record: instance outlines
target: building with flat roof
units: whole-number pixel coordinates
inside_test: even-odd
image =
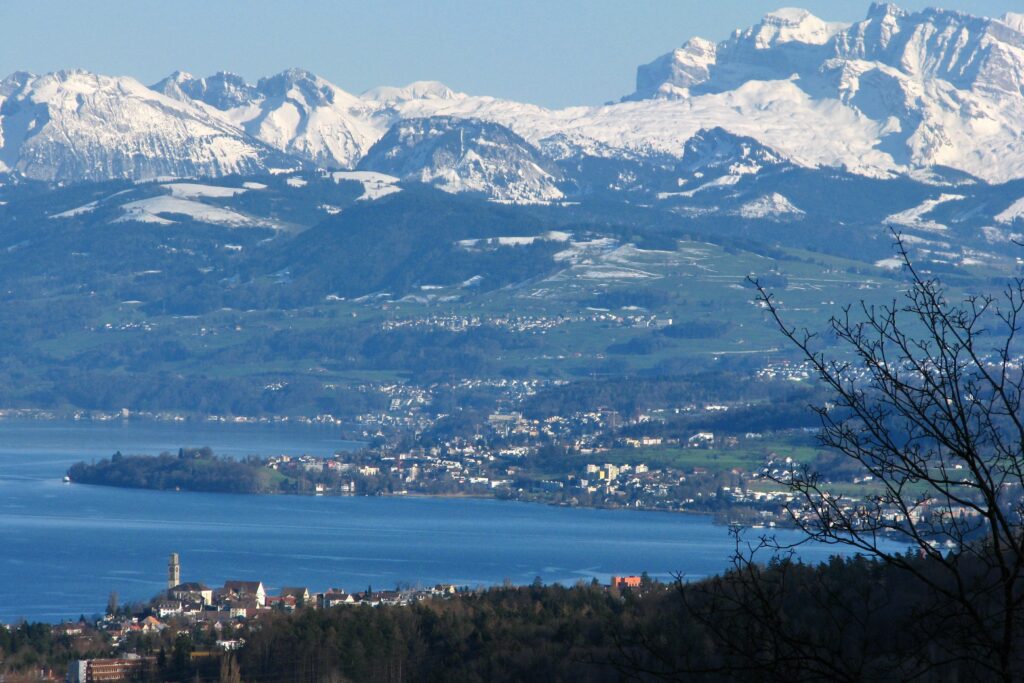
[[[78,660],[70,662],[66,679],[68,683],[90,683],[108,681],[126,681],[143,679],[155,670],[156,659],[152,657],[133,657],[121,659],[104,659]]]

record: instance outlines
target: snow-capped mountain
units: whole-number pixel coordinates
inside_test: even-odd
[[[841,163],[853,169],[871,173],[914,170],[936,166],[950,166],[996,182],[1024,175],[1024,148],[1017,135],[1024,118],[1024,21],[1019,14],[997,20],[937,9],[908,13],[891,4],[875,3],[864,20],[850,25],[825,22],[803,10],[786,9],[767,15],[761,23],[716,44],[698,38],[640,68],[633,100],[675,100],[698,111],[717,99],[743,97],[752,112],[758,101],[770,109],[773,102],[756,84],[774,83],[782,99],[804,102],[802,120],[812,110],[835,112],[835,122],[822,127],[849,148]],[[810,135],[796,136],[790,141],[778,141],[771,134],[758,137],[797,159],[813,160],[806,150]],[[766,130],[780,117],[770,111],[755,116]]]
[[[703,92],[720,92],[738,87],[750,80],[785,80],[791,75],[814,67],[828,57],[826,43],[846,25],[825,22],[803,9],[782,9],[767,15],[754,27],[736,31],[730,39],[717,44],[699,37],[690,39],[681,47],[637,69],[637,91],[627,99],[670,98],[686,99],[691,96],[691,89],[699,88]]]
[[[712,129],[699,131],[684,144],[682,159],[677,167],[680,173],[707,181],[722,176],[751,174],[756,173],[767,167],[776,166],[785,162],[784,157],[753,138],[736,136],[721,128],[717,127]]]
[[[189,74],[178,72],[154,85],[153,89],[180,100],[201,102],[215,109],[216,113],[254,138],[274,148],[327,168],[352,168],[388,127],[387,119],[380,121],[376,114],[380,106],[374,101],[366,102],[308,71],[293,69],[258,81],[254,86],[235,75],[220,72],[208,78],[196,78]]]
[[[277,165],[312,165],[332,169],[354,169],[393,126],[412,120],[465,120],[502,125],[531,147],[524,159],[536,154],[559,163],[569,187],[635,191],[652,163],[656,172],[689,153],[684,145],[702,130],[720,129],[752,139],[796,165],[807,168],[834,167],[881,179],[906,174],[948,183],[950,169],[995,183],[1024,175],[1024,14],[1009,14],[998,20],[938,9],[908,12],[888,4],[873,4],[862,22],[833,23],[798,9],[781,9],[718,43],[697,37],[638,69],[635,92],[617,103],[552,110],[534,105],[459,93],[437,82],[423,81],[402,88],[380,87],[356,96],[307,71],[290,70],[251,84],[229,73],[200,78],[178,72],[147,89],[134,80],[71,72],[34,76],[18,73],[0,83],[0,167],[34,178],[69,180],[109,177],[143,178],[158,175],[216,175]],[[402,152],[402,177],[421,176],[455,191],[481,190],[496,198],[509,198],[506,174],[497,171],[495,183],[470,160],[440,162],[431,154],[414,154]],[[534,181],[531,197],[553,196],[555,177],[543,157]],[[512,157],[524,153],[519,141],[508,138]]]
[[[530,202],[558,200],[564,196],[556,184],[560,175],[557,167],[521,137],[503,126],[477,120],[448,117],[403,120],[393,126],[360,163],[360,169],[374,170],[434,185],[448,192],[479,192],[501,201]]]
[[[760,143],[754,138],[735,135],[721,128],[699,131],[684,144],[682,158],[674,167],[671,174],[675,179],[675,188],[657,193],[656,198],[661,202],[666,202],[686,214],[703,214],[722,213],[753,219],[802,219],[806,213],[794,205],[788,198],[771,188],[781,178],[798,168],[776,151]]]
[[[384,86],[374,88],[365,92],[361,95],[361,99],[373,101],[392,106],[414,100],[458,100],[467,98],[465,94],[456,92],[444,84],[437,81],[418,81],[401,88]]]
[[[164,176],[219,175],[257,172],[282,161],[279,154],[228,123],[189,102],[176,101],[152,91],[132,78],[99,76],[82,71],[67,71],[38,76],[19,72],[0,82],[0,170],[18,172],[30,178],[67,181],[115,178],[148,178]]]

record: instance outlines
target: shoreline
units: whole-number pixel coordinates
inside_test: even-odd
[[[313,416],[276,414],[263,416],[251,416],[239,415],[235,416],[201,413],[186,413],[120,410],[111,412],[95,410],[77,409],[5,408],[0,408],[0,421],[15,420],[97,422],[105,423],[136,420],[143,421],[177,423],[242,424],[297,424],[315,426],[342,426],[347,421],[331,416]]]
[[[773,526],[763,525],[758,526],[741,524],[734,522],[717,522],[715,512],[682,509],[674,510],[626,506],[570,505],[560,502],[537,500],[527,500],[474,493],[442,493],[406,492],[380,493],[372,495],[349,493],[326,492],[322,493],[270,491],[260,492],[206,491],[191,489],[161,489],[146,487],[134,487],[71,481],[61,482],[68,485],[89,486],[124,490],[147,491],[161,493],[186,493],[204,495],[219,495],[265,497],[344,498],[394,498],[398,499],[407,498],[429,500],[477,500],[503,502],[528,505],[538,505],[556,508],[609,511],[614,512],[676,514],[710,518],[715,526],[727,527],[737,525],[744,529],[795,529],[796,527],[777,523]]]

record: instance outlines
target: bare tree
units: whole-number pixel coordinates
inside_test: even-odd
[[[221,657],[218,681],[221,683],[241,683],[241,679],[239,667],[236,659],[233,654],[227,653]]]
[[[853,498],[839,493],[808,465],[768,475],[796,494],[787,508],[793,522],[811,541],[844,546],[905,572],[934,598],[919,609],[924,635],[945,646],[918,654],[935,666],[955,664],[1006,681],[1024,676],[1024,654],[1021,613],[1024,600],[1024,416],[1021,411],[1024,388],[1019,338],[1024,307],[1024,281],[1015,278],[998,296],[974,295],[952,302],[944,285],[915,268],[898,233],[893,236],[909,282],[903,298],[881,308],[862,303],[829,320],[829,335],[839,344],[833,356],[823,353],[822,336],[788,324],[773,294],[755,282],[761,302],[783,334],[794,344],[832,396],[828,403],[814,408],[821,421],[820,444],[858,462],[871,478],[870,495]]]

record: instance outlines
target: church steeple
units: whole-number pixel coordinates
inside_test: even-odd
[[[171,553],[168,564],[168,590],[169,590],[180,584],[180,568],[179,555],[176,553]]]

